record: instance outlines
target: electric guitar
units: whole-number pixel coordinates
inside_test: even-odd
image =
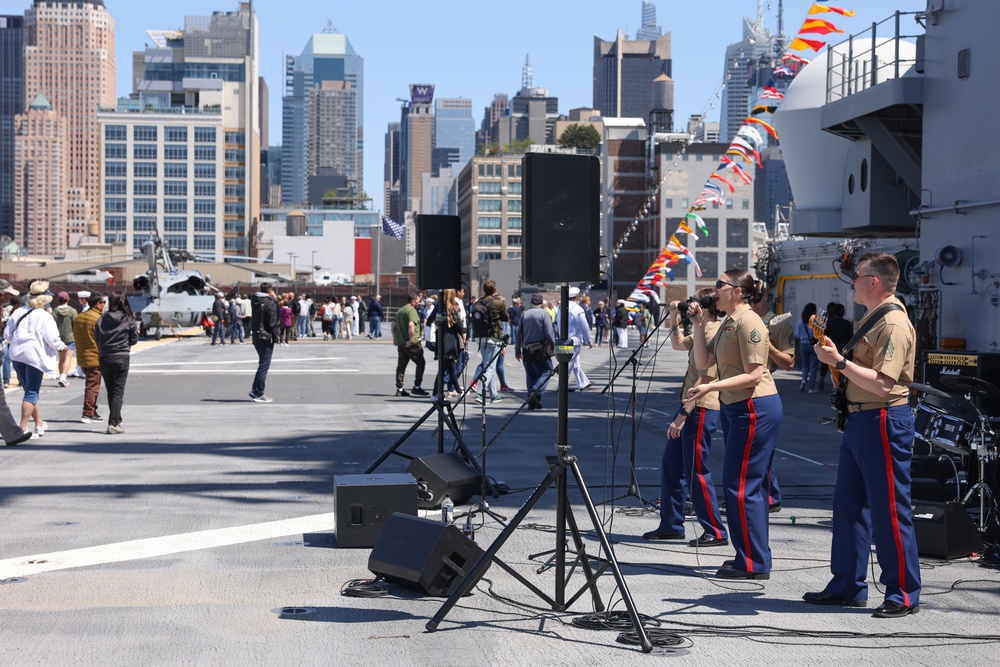
[[[841,383],[841,372],[834,366],[828,365],[832,377],[835,390],[830,397],[831,407],[837,412],[834,421],[838,432],[844,432],[848,416],[848,403],[846,397],[846,381]],[[821,310],[810,318],[809,325],[816,340],[822,344],[826,344],[825,330],[827,322],[827,313]]]

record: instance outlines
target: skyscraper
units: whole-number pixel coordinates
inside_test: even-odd
[[[75,211],[79,211],[82,217],[68,220],[68,233],[75,238],[98,233],[100,190],[100,148],[97,117],[98,106],[115,104],[116,63],[114,45],[115,22],[105,9],[103,0],[36,0],[25,12],[24,21],[25,38],[24,67],[25,100],[34,100],[40,93],[45,95],[55,112],[66,120],[69,175],[68,187],[82,194],[82,200],[68,205]]]
[[[619,29],[615,41],[606,41],[594,37],[593,105],[604,118],[640,118],[648,122],[653,111],[668,111],[661,108],[662,100],[657,98],[663,87],[654,92],[654,83],[661,75],[672,76],[671,44],[671,33],[649,40],[628,40]]]
[[[401,124],[397,122],[389,122],[387,128],[384,147],[384,188],[383,197],[384,213],[394,220],[399,220],[400,158],[400,146]]]
[[[422,191],[422,175],[432,171],[433,134],[433,106],[434,84],[410,84],[410,101],[404,104],[401,111],[400,158],[400,213],[419,211]]]
[[[454,174],[460,173],[462,169],[475,154],[475,122],[472,115],[472,100],[465,98],[438,98],[435,102],[434,129],[434,148],[452,148],[457,149],[457,160],[451,164]]]
[[[656,6],[647,0],[643,0],[642,5],[642,24],[636,35],[636,40],[654,40],[662,36],[662,28],[656,24]]]
[[[302,203],[307,197],[309,177],[317,174],[317,169],[332,170],[360,192],[363,179],[364,64],[346,36],[335,31],[331,24],[323,32],[311,35],[300,56],[286,56],[285,91],[282,110],[283,148],[282,199],[287,204]],[[339,145],[332,148],[327,144],[333,140]]]
[[[14,237],[14,118],[24,110],[23,52],[24,46],[23,16],[0,16],[0,236]]]
[[[724,143],[730,143],[750,112],[750,104],[757,100],[751,100],[751,91],[756,63],[762,59],[769,60],[775,49],[774,37],[763,25],[755,26],[752,19],[743,17],[743,40],[728,46],[726,51],[724,75],[724,86],[721,99],[720,140]]]
[[[16,116],[13,129],[14,149],[14,237],[28,253],[38,255],[53,255],[65,253],[67,247],[68,183],[68,163],[67,120],[54,111],[44,95],[38,94],[24,114]]]

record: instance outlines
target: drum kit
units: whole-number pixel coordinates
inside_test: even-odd
[[[984,533],[987,522],[987,499],[994,500],[994,490],[988,483],[986,477],[992,463],[1000,460],[1000,443],[997,438],[1000,427],[1000,414],[989,413],[984,406],[1000,398],[1000,387],[978,378],[961,376],[941,376],[938,381],[949,392],[930,385],[913,383],[910,388],[921,393],[914,410],[914,425],[916,438],[931,446],[962,458],[968,469],[973,469],[973,458],[976,464],[976,483],[969,488],[962,501],[966,506],[975,495],[979,500],[979,530]]]

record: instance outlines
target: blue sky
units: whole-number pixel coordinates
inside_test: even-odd
[[[387,123],[399,119],[398,97],[408,97],[409,83],[435,83],[437,97],[471,97],[477,125],[495,92],[513,96],[520,87],[525,56],[530,55],[534,86],[544,87],[560,99],[560,112],[592,105],[593,37],[612,40],[620,27],[632,39],[641,22],[641,0],[577,0],[571,3],[552,0],[502,0],[498,2],[435,0],[428,2],[369,0],[342,2],[307,0],[255,0],[259,23],[260,70],[270,89],[270,144],[280,144],[284,54],[298,55],[311,34],[321,32],[330,20],[365,59],[365,189],[381,208],[384,135]],[[723,77],[725,47],[742,38],[742,16],[756,16],[758,0],[714,0],[705,3],[686,0],[657,0],[657,23],[672,34],[673,77],[675,81],[675,118],[679,124],[691,114],[707,111],[710,118],[718,118],[718,102],[714,94]],[[119,97],[131,91],[131,52],[143,49],[148,29],[183,28],[184,16],[236,10],[238,0],[174,0],[165,3],[142,0],[104,0],[115,21]],[[849,33],[858,32],[896,11],[924,10],[926,0],[832,0],[829,4],[855,9],[858,16],[848,19],[830,14],[823,15]],[[785,0],[785,30],[792,33],[803,21],[811,0]],[[763,1],[766,26],[776,32],[777,0]],[[25,1],[0,0],[1,13],[17,11],[14,6],[28,6]],[[904,33],[922,32],[911,17],[904,17]]]

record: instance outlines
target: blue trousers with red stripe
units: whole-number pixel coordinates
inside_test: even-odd
[[[716,492],[708,465],[712,435],[717,427],[720,411],[695,408],[685,421],[680,438],[668,438],[664,450],[661,466],[661,502],[659,531],[684,533],[684,483],[688,479],[693,508],[704,533],[720,539],[729,537],[722,521]]]
[[[831,559],[832,579],[825,590],[847,600],[864,600],[868,597],[867,568],[873,536],[886,600],[909,606],[918,605],[921,586],[917,548],[912,516],[910,467],[914,434],[913,419],[908,405],[857,412],[849,416],[840,449],[839,464],[833,502],[833,535]]]
[[[767,574],[771,568],[771,555],[768,538],[768,500],[764,484],[774,451],[783,415],[782,404],[777,394],[731,404],[722,404],[721,408],[726,424],[726,446],[723,475],[730,539],[736,551],[735,569]]]

